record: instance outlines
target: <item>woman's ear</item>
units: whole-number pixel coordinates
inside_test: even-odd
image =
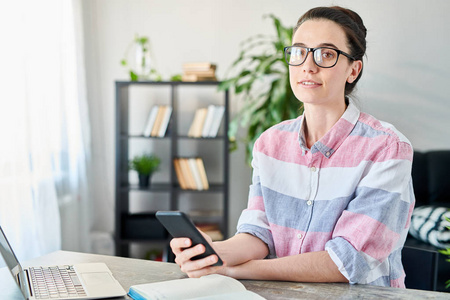
[[[351,72],[347,79],[348,84],[349,83],[353,83],[354,79],[355,81],[362,69],[363,64],[361,60],[356,60],[358,61],[353,61],[351,68]]]

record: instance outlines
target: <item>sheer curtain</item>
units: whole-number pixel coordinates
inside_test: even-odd
[[[81,10],[79,0],[15,0],[0,3],[0,36],[2,45],[0,51],[1,66],[0,72],[0,224],[16,250],[19,259],[28,259],[63,248],[68,250],[89,251],[89,230],[91,226],[87,167],[89,156],[89,126],[84,79]]]

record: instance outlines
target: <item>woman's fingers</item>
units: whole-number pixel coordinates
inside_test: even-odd
[[[192,243],[190,239],[188,238],[173,238],[170,242],[170,246],[175,255],[176,255],[184,250],[183,249],[190,247]]]

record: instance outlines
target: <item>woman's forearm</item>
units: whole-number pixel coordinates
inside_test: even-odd
[[[258,238],[246,233],[242,233],[238,234],[227,240],[218,242],[214,242],[214,247],[217,252],[221,258],[225,261],[227,266],[233,266],[242,264],[251,260],[264,259],[269,253],[267,245]]]
[[[349,282],[340,272],[326,251],[319,252],[311,252],[297,255],[274,259],[266,259],[252,260],[242,264],[226,268],[226,275],[239,279],[270,280],[286,281],[305,282]]]

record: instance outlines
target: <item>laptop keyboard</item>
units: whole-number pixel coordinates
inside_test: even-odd
[[[87,296],[76,273],[72,266],[66,266],[43,267],[29,268],[30,275],[34,291],[33,290],[35,298],[40,299],[66,298]]]

